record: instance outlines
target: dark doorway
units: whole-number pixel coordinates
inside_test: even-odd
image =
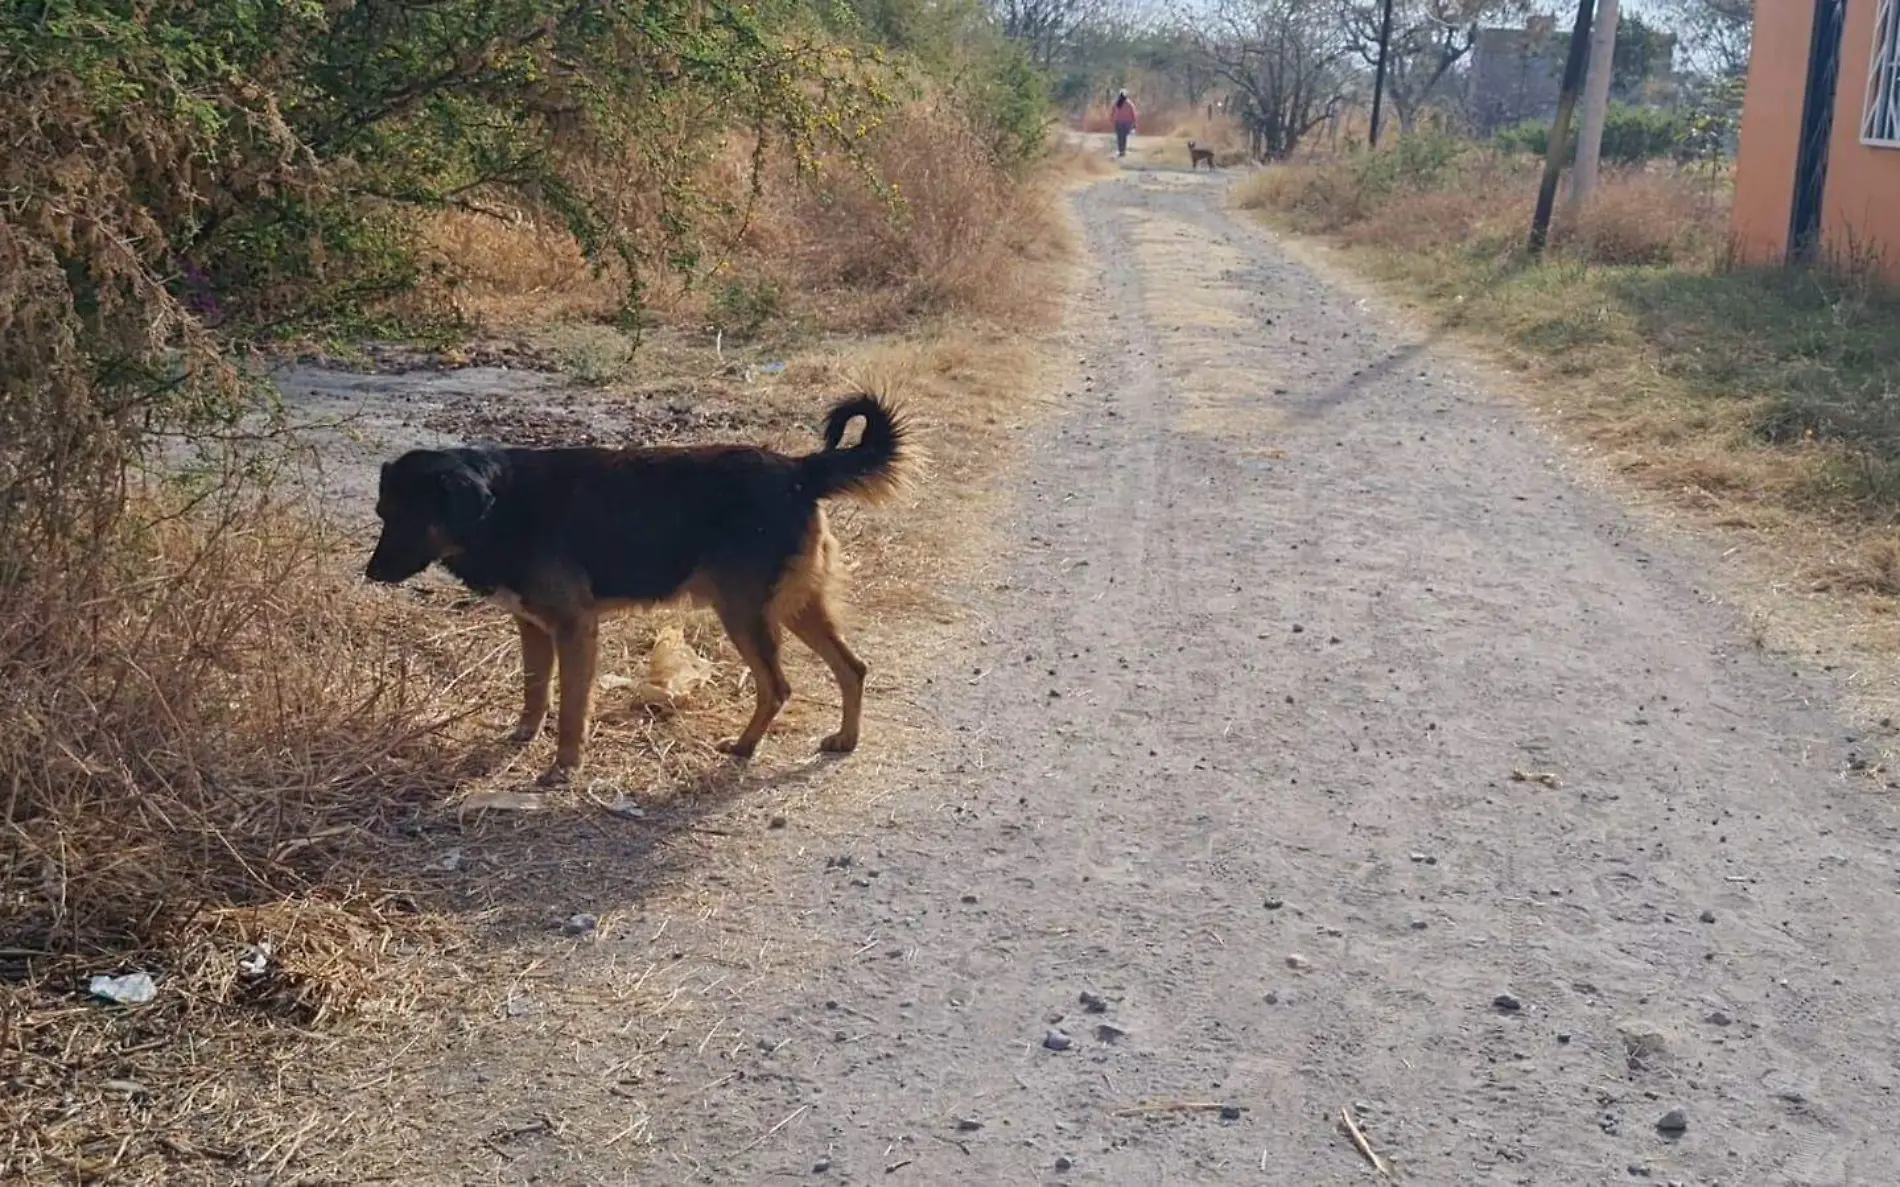
[[[1790,263],[1811,261],[1819,248],[1830,139],[1837,97],[1845,0],[1815,0],[1807,77],[1804,96],[1787,253]]]

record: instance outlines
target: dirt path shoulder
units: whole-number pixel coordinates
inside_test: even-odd
[[[1361,1183],[1370,1175],[1334,1124],[1343,1105],[1412,1183],[1870,1183],[1884,1180],[1896,1145],[1881,1126],[1896,1078],[1895,829],[1864,747],[1831,717],[1827,679],[1760,654],[1704,583],[1699,558],[1657,550],[1617,506],[1566,477],[1556,448],[1465,371],[1227,219],[1213,181],[1149,172],[1084,190],[1077,201],[1099,272],[1077,309],[1093,348],[1063,418],[1036,438],[1011,524],[1013,575],[981,596],[987,628],[935,690],[956,744],[889,793],[876,826],[786,830],[767,871],[773,920],[799,931],[799,971],[751,982],[713,1038],[681,1035],[662,1074],[675,1096],[654,1127],[661,1177],[743,1183],[822,1174],[843,1182]],[[1124,1114],[1173,1101],[1233,1108]]]

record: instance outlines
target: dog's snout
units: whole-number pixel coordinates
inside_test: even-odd
[[[386,534],[378,542],[364,568],[364,576],[369,581],[384,584],[394,584],[403,581],[424,566],[405,564],[399,548],[393,548]]]

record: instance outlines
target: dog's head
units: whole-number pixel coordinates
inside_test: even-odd
[[[435,562],[467,548],[495,502],[489,474],[477,456],[465,451],[413,450],[382,466],[376,512],[382,523],[381,534],[364,573],[369,580],[393,584],[408,579]]]

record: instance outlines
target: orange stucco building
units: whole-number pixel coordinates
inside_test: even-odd
[[[1821,258],[1878,259],[1886,275],[1900,283],[1900,0],[1757,0],[1750,67],[1746,88],[1736,174],[1733,225],[1739,249],[1747,262],[1770,263],[1814,254]]]

